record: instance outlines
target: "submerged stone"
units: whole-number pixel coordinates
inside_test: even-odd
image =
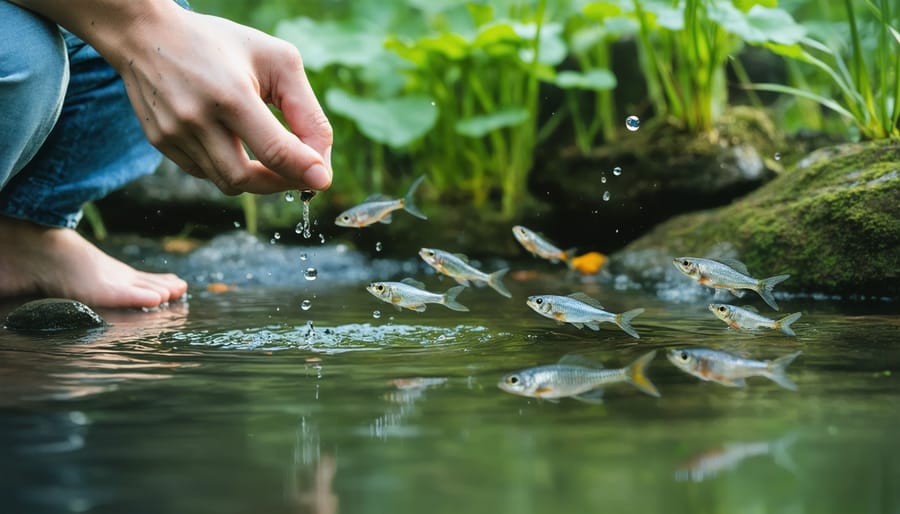
[[[778,287],[778,291],[870,295],[900,297],[900,141],[878,141],[838,146],[814,152],[790,169],[762,187],[728,206],[678,216],[659,225],[647,234],[612,256],[611,266],[614,272],[624,273],[640,282],[653,279],[645,274],[673,267],[667,260],[674,256],[708,256],[719,244],[734,248],[733,255],[747,265],[752,276],[762,278],[783,273],[791,273],[791,278]],[[650,250],[656,266],[645,267],[635,255],[647,255]]]
[[[86,305],[75,300],[55,298],[48,298],[29,302],[17,308],[8,314],[5,321],[5,327],[11,330],[32,331],[47,331],[96,328],[108,325],[102,318]]]

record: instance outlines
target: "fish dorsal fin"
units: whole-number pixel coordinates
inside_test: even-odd
[[[567,296],[573,299],[577,300],[599,309],[605,309],[599,302],[599,301],[582,292],[576,292]]]
[[[759,314],[759,309],[752,305],[742,305],[739,307],[745,310],[750,311],[754,313]]]
[[[364,203],[380,201],[388,201],[392,199],[390,196],[381,193],[378,193],[367,196],[364,200]]]
[[[604,367],[599,363],[580,354],[566,354],[558,362],[558,364],[572,366],[586,367],[590,368],[601,369]]]
[[[715,260],[730,267],[743,274],[750,275],[746,265],[742,262],[736,259],[726,258],[719,258]]]
[[[467,255],[459,253],[454,253],[453,255],[458,258],[464,262],[468,263],[469,261],[469,257],[468,259]]]
[[[425,284],[419,281],[412,278],[405,278],[400,282],[402,283],[420,289],[425,289]]]

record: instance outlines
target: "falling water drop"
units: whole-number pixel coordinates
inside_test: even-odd
[[[774,159],[777,161],[779,161],[781,158],[781,154],[778,152],[777,151],[774,155]]]
[[[236,221],[234,221],[233,224],[234,228],[240,228],[241,226],[240,222]]]
[[[301,253],[299,257],[301,261],[306,261],[308,257],[307,253],[303,252],[304,253]]]
[[[316,192],[311,190],[302,190],[300,193],[300,197],[302,204],[302,220],[295,228],[295,233],[302,234],[305,239],[309,239],[311,236],[311,228],[309,207],[309,203],[316,194]]]
[[[382,313],[378,310],[374,310],[372,314],[373,318],[377,319],[381,317]]]
[[[632,115],[627,117],[625,123],[628,130],[633,132],[638,130],[640,125],[640,119],[636,116]]]
[[[610,197],[610,193],[608,190],[604,192],[602,197],[603,201],[609,201]]]
[[[319,239],[321,244],[325,244],[326,240],[325,234],[319,233]]]
[[[616,176],[620,176],[622,173],[622,168],[618,166],[616,166],[613,170],[613,174]]]
[[[290,191],[288,191],[284,193],[284,197],[285,201],[290,203],[295,201],[295,199],[294,194]]]
[[[281,236],[279,232],[275,232],[273,235],[273,238],[276,240],[280,240]]]
[[[376,242],[375,248],[376,252],[381,252],[382,250],[382,244],[379,240],[378,242]]]
[[[313,267],[309,267],[304,273],[304,275],[305,279],[309,281],[316,280],[318,274],[317,269]]]
[[[300,308],[304,311],[305,311],[309,310],[312,306],[312,302],[308,299],[304,299],[300,304]]]
[[[607,182],[607,179],[605,175],[601,176],[601,183],[605,183],[604,184]]]

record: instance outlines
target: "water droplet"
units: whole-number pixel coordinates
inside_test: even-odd
[[[280,233],[279,232],[275,232],[273,235],[273,237],[275,240],[279,240],[281,237]]]
[[[602,197],[603,201],[608,201],[610,198],[610,193],[609,191],[605,191]]]
[[[317,276],[317,269],[313,267],[308,267],[304,274],[305,279],[309,281],[316,280]]]
[[[236,221],[234,221],[233,224],[234,228],[240,228],[241,226],[240,222]]]
[[[638,131],[640,124],[640,119],[636,116],[632,115],[627,117],[625,122],[626,128],[630,131]]]
[[[376,242],[375,249],[377,252],[381,252],[382,250],[382,244],[379,240],[379,242]]]
[[[304,311],[306,311],[310,309],[312,305],[311,301],[307,299],[305,299],[300,303],[300,308]]]
[[[603,176],[601,176],[601,183],[604,183],[604,185],[607,181],[607,179],[605,175]]]
[[[436,102],[435,101],[431,101],[431,104],[432,106],[436,106]]]
[[[774,155],[774,159],[777,161],[779,161],[781,158],[781,154],[778,152],[777,151]]]
[[[288,191],[284,193],[284,197],[285,201],[290,203],[295,201],[295,197],[291,191]]]
[[[613,170],[613,174],[616,176],[620,176],[622,173],[622,168],[618,166],[616,166]]]
[[[374,310],[372,314],[373,318],[377,319],[381,317],[382,313],[378,310]]]
[[[306,261],[308,257],[307,253],[303,252],[305,253],[301,253],[299,257],[301,261]]]
[[[275,238],[271,238],[269,242],[271,246],[276,244],[276,240]]]
[[[325,235],[321,233],[319,233],[319,239],[321,244],[325,244],[326,240]]]

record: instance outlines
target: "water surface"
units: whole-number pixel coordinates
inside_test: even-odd
[[[473,310],[465,314],[430,305],[426,313],[399,312],[364,292],[365,276],[328,283],[327,274],[308,284],[300,280],[282,287],[249,283],[217,295],[196,284],[190,301],[153,313],[100,311],[112,326],[98,332],[27,335],[0,331],[0,508],[5,513],[78,512],[256,513],[261,512],[430,513],[656,512],[675,513],[806,512],[900,512],[900,455],[897,432],[900,421],[900,316],[895,301],[824,301],[779,297],[782,314],[802,310],[795,339],[768,332],[752,336],[734,332],[706,311],[706,301],[671,301],[671,296],[566,280],[565,273],[549,266],[532,281],[506,280],[515,298],[507,299],[486,288],[466,291],[458,299]],[[495,387],[500,375],[576,353],[616,368],[653,349],[661,350],[647,372],[663,396],[656,400],[625,384],[607,389],[602,406],[567,400],[554,403],[509,395]],[[662,355],[667,348],[698,346],[726,349],[759,359],[803,350],[788,372],[800,391],[787,391],[763,378],[751,379],[747,389],[733,389],[696,379],[674,368]],[[564,294],[584,290],[615,312],[643,306],[648,310],[634,321],[640,341],[607,324],[598,332],[559,325],[530,311],[524,302],[528,294]],[[453,284],[422,274],[431,290],[444,290]],[[299,308],[305,298],[313,302],[309,311]],[[535,266],[530,260],[512,268]]]

